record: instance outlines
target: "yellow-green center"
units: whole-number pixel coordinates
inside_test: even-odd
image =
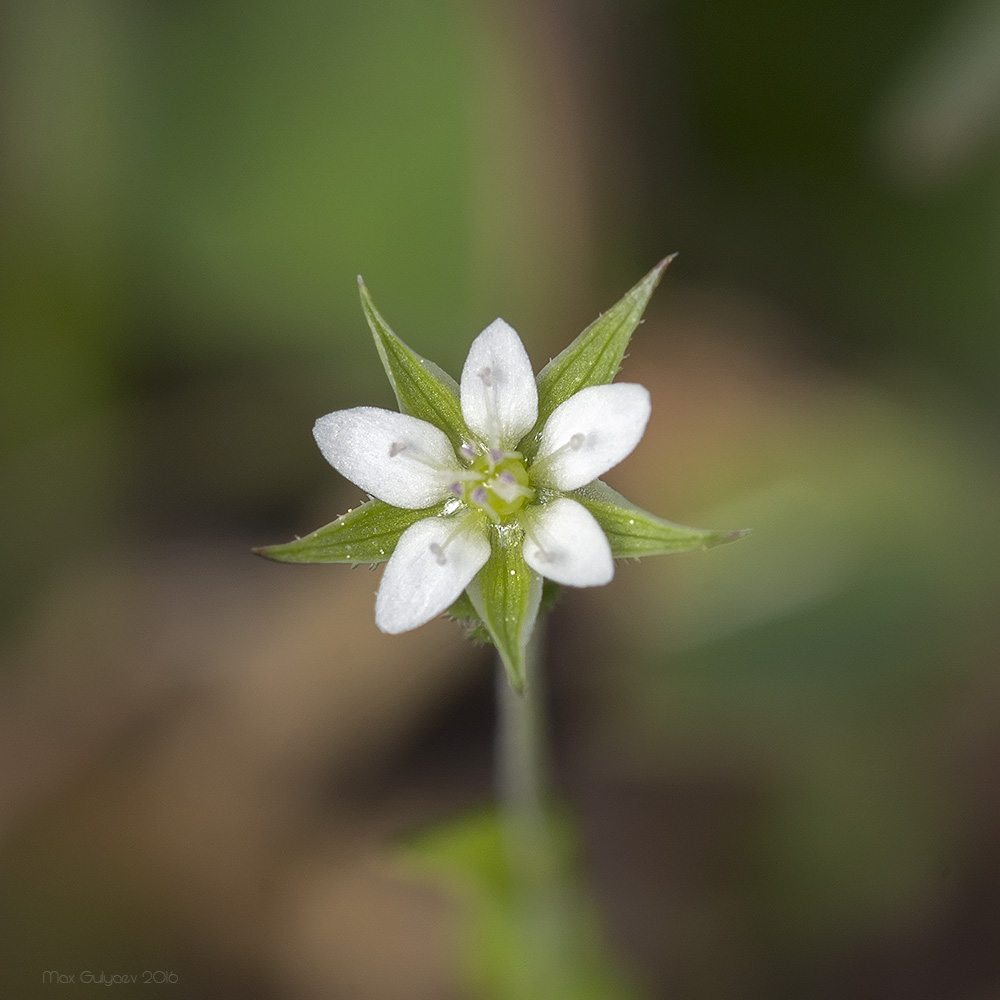
[[[471,470],[483,477],[478,481],[471,481],[464,484],[466,502],[483,510],[494,519],[504,520],[518,511],[534,498],[535,493],[530,484],[530,477],[521,456],[508,454],[498,462],[492,462],[488,456],[478,455],[474,461]]]

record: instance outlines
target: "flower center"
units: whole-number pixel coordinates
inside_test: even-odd
[[[467,478],[456,482],[452,486],[452,491],[467,503],[484,511],[494,522],[499,523],[517,512],[535,497],[535,492],[530,483],[530,478],[520,453],[492,450],[488,453],[475,455]]]

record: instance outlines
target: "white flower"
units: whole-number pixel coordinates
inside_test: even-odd
[[[624,383],[596,385],[581,390],[554,409],[542,428],[537,451],[529,464],[517,448],[538,420],[538,393],[529,358],[515,330],[498,318],[475,339],[465,362],[459,386],[460,411],[472,435],[456,450],[444,430],[407,414],[370,407],[336,411],[317,420],[313,433],[324,456],[338,471],[375,498],[397,507],[416,510],[445,507],[404,530],[388,563],[377,594],[375,617],[381,631],[398,634],[425,623],[451,606],[486,564],[499,533],[515,527],[523,532],[522,556],[532,572],[561,584],[583,587],[609,583],[615,571],[609,539],[591,513],[567,493],[592,482],[627,456],[642,438],[650,413],[649,393],[642,386]]]

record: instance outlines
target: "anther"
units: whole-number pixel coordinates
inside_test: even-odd
[[[568,443],[572,450],[577,451],[582,447],[585,441],[585,435],[579,432],[572,435]]]
[[[495,384],[493,373],[489,366],[483,368],[478,372],[478,376],[486,387],[491,387]]]
[[[406,449],[406,444],[399,442],[391,442],[388,453],[390,458],[394,458],[395,457]]]
[[[501,522],[500,516],[490,503],[487,489],[483,486],[479,486],[471,493],[471,500],[484,511],[493,523],[498,524]]]
[[[438,565],[443,566],[447,564],[447,558],[445,554],[443,546],[436,542],[430,544],[429,548],[431,553],[433,554]]]
[[[503,470],[492,480],[490,487],[497,496],[506,503],[511,504],[521,497],[531,500],[535,495],[535,491],[529,487],[521,484],[509,470]]]

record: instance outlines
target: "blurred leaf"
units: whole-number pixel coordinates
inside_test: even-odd
[[[569,877],[540,896],[526,896],[510,868],[506,854],[507,836],[502,816],[491,810],[482,810],[441,825],[409,841],[404,854],[422,868],[451,883],[468,904],[465,970],[476,998],[494,1000],[635,1000],[637,994],[625,983],[604,945],[595,908],[583,890]],[[558,867],[567,873],[574,869],[576,833],[570,819],[562,813],[550,813],[552,841],[559,854]]]
[[[154,42],[160,115],[147,170],[153,237],[161,260],[155,292],[166,295],[176,321],[172,332],[198,351],[208,323],[216,345],[225,337],[244,350],[255,341],[311,349],[329,349],[331,318],[341,347],[347,347],[351,304],[348,284],[331,281],[331,275],[365,273],[386,278],[419,317],[428,318],[436,289],[450,288],[444,321],[467,309],[473,258],[468,220],[471,197],[467,179],[473,152],[468,102],[478,99],[481,84],[463,60],[465,29],[452,0],[372,5],[320,4],[298,0],[279,5],[250,0],[234,8],[195,4],[174,7],[158,22]],[[442,322],[440,300],[433,313]]]

